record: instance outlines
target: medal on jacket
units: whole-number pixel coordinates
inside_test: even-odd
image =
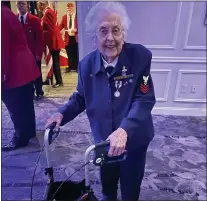
[[[126,76],[126,74],[127,70],[125,66],[123,66],[122,71],[122,76]]]
[[[115,80],[117,81],[115,81],[115,85],[116,91],[115,90],[114,95],[116,98],[120,97],[120,93],[119,90],[122,86],[122,81]]]

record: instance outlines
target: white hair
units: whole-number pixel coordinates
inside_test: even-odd
[[[98,27],[99,21],[100,23],[100,18],[104,16],[102,15],[107,12],[108,13],[114,13],[120,16],[122,28],[123,28],[124,35],[126,35],[128,30],[131,23],[131,21],[126,11],[126,8],[121,3],[117,2],[98,2],[92,7],[87,15],[85,20],[86,32],[88,34],[93,38],[97,37],[96,36],[96,31]]]

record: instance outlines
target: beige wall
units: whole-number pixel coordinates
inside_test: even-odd
[[[16,1],[11,1],[11,8],[14,13],[17,14],[17,12]]]
[[[58,20],[59,24],[62,18],[62,16],[66,14],[66,7],[67,3],[71,2],[76,3],[75,1],[60,1],[62,2],[58,2],[58,10],[57,8],[58,12]]]

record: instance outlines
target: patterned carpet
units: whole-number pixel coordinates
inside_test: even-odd
[[[206,118],[202,117],[189,117],[163,116],[153,115],[156,136],[150,145],[147,156],[147,162],[145,176],[142,185],[141,200],[206,200]],[[32,176],[36,162],[41,147],[43,143],[44,126],[47,118],[61,105],[66,101],[68,96],[75,85],[73,81],[77,75],[75,72],[71,74],[65,74],[64,77],[69,76],[64,80],[65,86],[59,91],[52,89],[47,94],[49,97],[35,103],[37,126],[37,133],[38,139],[32,141],[27,148],[21,149],[8,153],[2,153],[2,200],[29,200]],[[86,114],[83,112],[74,120],[61,128],[61,132],[59,136],[51,146],[52,162],[55,168],[55,179],[63,181],[72,173],[84,163],[83,159],[86,148],[93,143],[90,127]],[[41,158],[36,172],[33,193],[33,200],[42,200],[43,198],[47,178],[44,174],[44,169],[46,166],[46,159],[44,153]],[[2,104],[2,143],[8,142],[12,135],[13,130],[13,126],[6,108]],[[90,164],[90,181],[97,197],[100,199],[101,191],[98,168]],[[85,177],[83,169],[71,178],[73,180],[79,180]],[[69,79],[72,83],[70,87]]]

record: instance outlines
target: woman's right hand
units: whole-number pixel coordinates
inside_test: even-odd
[[[63,119],[63,115],[60,113],[55,113],[53,116],[48,119],[46,124],[45,127],[46,128],[51,124],[55,122],[56,124],[56,128],[59,128]]]

